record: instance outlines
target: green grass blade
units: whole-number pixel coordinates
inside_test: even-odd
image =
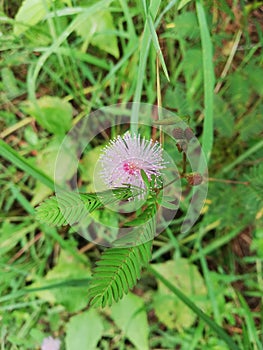
[[[27,82],[28,86],[28,90],[29,96],[31,100],[35,100],[36,81],[41,70],[43,66],[47,60],[54,52],[56,54],[63,42],[65,42],[70,35],[81,23],[80,19],[77,16],[69,25],[64,31],[40,57],[37,62],[34,68],[29,70]],[[91,16],[95,13],[103,8],[107,7],[113,0],[103,0],[96,3],[83,11],[82,16],[83,14],[83,21],[87,15]]]
[[[12,183],[10,185],[10,189],[12,193],[16,199],[20,204],[29,214],[33,214],[35,213],[34,209],[31,205],[29,201],[27,199],[21,192],[18,186],[17,186]]]
[[[198,259],[203,255],[207,256],[208,255],[212,253],[212,252],[221,248],[221,247],[229,242],[237,236],[241,231],[242,230],[241,227],[237,227],[237,228],[229,232],[229,233],[219,237],[215,239],[209,244],[204,248],[203,248],[201,253],[200,251],[194,254],[188,259],[192,262],[196,261]]]
[[[114,65],[106,76],[103,80],[102,85],[103,86],[107,85],[112,77],[116,74],[119,69],[124,65],[136,50],[138,46],[138,42],[136,41],[134,41],[128,45],[125,53],[121,59]]]
[[[46,290],[55,289],[59,288],[59,289],[63,288],[72,287],[86,287],[90,284],[91,278],[92,277],[87,277],[89,278],[82,279],[78,279],[66,280],[61,282],[49,284],[44,285],[40,287],[34,287],[36,288],[29,287],[7,295],[0,297],[0,304],[8,301],[20,298],[30,293],[40,292]]]
[[[19,168],[33,177],[38,180],[45,185],[50,188],[54,191],[54,181],[50,178],[44,173],[36,167],[31,164],[23,157],[16,151],[13,149],[6,143],[2,140],[0,140],[0,155]]]
[[[204,105],[205,109],[204,114],[203,139],[202,144],[204,153],[208,162],[210,157],[213,145],[213,101],[215,78],[214,74],[213,59],[213,48],[204,9],[203,4],[198,0],[196,3],[196,8],[200,31],[202,48],[203,65],[204,85]]]
[[[247,333],[248,338],[254,349],[262,350],[263,346],[259,338],[256,325],[255,326],[255,321],[253,317],[253,313],[251,312],[250,308],[247,304],[247,303],[245,299],[240,292],[239,294],[238,292],[238,297],[243,310],[245,311],[244,314],[245,323],[244,327]]]
[[[263,140],[261,140],[252,147],[247,150],[247,151],[243,153],[231,163],[225,167],[224,168],[222,171],[224,174],[229,172],[231,170],[237,165],[241,163],[247,158],[251,155],[256,152],[262,148],[263,148]]]
[[[183,293],[177,288],[173,285],[165,278],[154,269],[153,267],[149,266],[148,268],[153,275],[157,278],[170,290],[186,305],[199,317],[212,329],[216,332],[219,337],[222,338],[229,347],[230,350],[239,350],[239,349],[235,343],[221,327],[216,323],[206,314],[198,307]]]
[[[147,23],[145,23],[143,35],[141,45],[141,49],[138,72],[136,88],[133,102],[139,102],[134,104],[132,108],[131,123],[131,132],[136,134],[138,127],[138,123],[139,103],[141,99],[142,90],[145,73],[146,66],[151,40],[151,33],[149,27]],[[152,0],[150,6],[149,11],[151,14],[153,19],[155,19],[161,2],[160,0],[154,1]]]
[[[216,298],[216,294],[215,287],[213,283],[211,274],[210,274],[206,258],[204,252],[203,254],[202,242],[201,244],[202,231],[200,231],[200,235],[198,235],[198,237],[197,248],[200,254],[200,261],[203,274],[207,288],[208,292],[209,299],[210,299],[214,317],[217,324],[222,325],[222,318],[220,312],[218,303],[218,299]]]
[[[170,81],[169,75],[165,62],[161,49],[159,43],[158,37],[154,27],[154,24],[151,16],[150,13],[147,17],[147,22],[149,26],[150,32],[152,37],[152,41],[155,49],[160,61],[162,67],[165,75],[168,81]]]

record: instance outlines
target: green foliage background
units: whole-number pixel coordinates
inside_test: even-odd
[[[263,160],[262,6],[259,2],[193,1],[132,1],[44,0],[6,1],[0,2],[0,105],[0,187],[0,266],[1,270],[0,297],[0,342],[3,349],[39,349],[44,338],[51,336],[61,339],[61,349],[204,349],[221,350],[229,348],[217,333],[163,285],[153,272],[157,271],[179,289],[226,331],[241,349],[248,350],[263,349],[262,302],[263,285],[262,270],[263,246]],[[91,111],[119,102],[140,101],[157,104],[157,83],[158,69],[160,73],[160,89],[163,107],[174,111],[180,116],[187,116],[191,127],[200,139],[209,161],[209,190],[206,205],[197,224],[186,234],[179,233],[181,218],[176,218],[163,234],[153,241],[151,268],[143,271],[141,279],[130,293],[119,302],[101,311],[87,307],[91,272],[103,249],[90,243],[67,229],[50,227],[36,220],[34,207],[53,193],[53,174],[57,152],[62,139],[69,129]],[[103,144],[95,144],[84,155],[80,169],[80,187],[83,192],[90,192],[92,188],[89,164]],[[72,176],[69,164],[65,164],[69,181]],[[178,168],[183,165],[178,153]],[[132,287],[140,274],[131,281]],[[156,62],[157,56],[160,64],[157,71]]]

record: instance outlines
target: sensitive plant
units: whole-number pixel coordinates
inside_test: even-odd
[[[41,162],[40,157],[56,138],[60,139],[71,124],[92,108],[112,104],[118,99],[131,100],[136,89],[135,101],[142,98],[156,104],[156,88],[155,67],[156,53],[163,54],[170,80],[169,85],[161,72],[162,104],[182,115],[191,115],[191,125],[205,141],[208,155],[211,142],[211,130],[215,135],[213,152],[210,161],[210,174],[217,178],[241,180],[242,184],[231,182],[210,182],[209,196],[201,220],[188,235],[176,234],[176,224],[155,242],[153,261],[167,260],[167,255],[177,257],[182,255],[199,267],[208,288],[209,302],[213,316],[218,323],[223,325],[243,349],[262,349],[260,303],[262,295],[262,179],[262,142],[261,138],[262,122],[262,83],[260,78],[262,74],[260,51],[262,40],[258,7],[260,3],[245,3],[238,6],[224,2],[201,4],[189,3],[182,9],[186,1],[163,3],[158,10],[158,0],[150,3],[150,16],[143,16],[143,6],[134,6],[130,12],[123,1],[114,3],[114,7],[106,7],[104,2],[97,5],[98,14],[89,9],[82,17],[77,7],[64,8],[61,1],[49,3],[52,8],[44,7],[44,1],[38,0],[42,16],[37,24],[32,23],[36,16],[22,17],[30,14],[25,5],[14,20],[9,17],[18,12],[11,1],[3,1],[7,16],[0,16],[4,23],[1,39],[3,50],[1,54],[8,64],[1,60],[1,97],[4,104],[1,114],[1,133],[0,152],[5,159],[1,164],[1,200],[2,208],[7,217],[1,226],[1,259],[6,277],[1,286],[3,310],[16,310],[7,313],[9,318],[8,332],[15,334],[23,332],[24,346],[14,337],[6,338],[4,321],[1,340],[5,347],[34,348],[25,342],[30,338],[31,326],[20,322],[29,314],[34,324],[35,303],[41,300],[21,305],[18,289],[22,289],[22,297],[31,292],[24,289],[32,280],[42,278],[46,284],[46,271],[57,265],[57,255],[62,256],[65,251],[74,254],[77,260],[82,256],[71,247],[83,248],[83,241],[74,235],[65,235],[63,228],[58,230],[35,222],[33,209],[28,196],[34,196],[34,203],[49,195],[54,188],[49,160],[55,152],[50,152]],[[201,321],[182,333],[164,331],[155,320],[151,330],[150,347],[177,348],[226,348]],[[80,48],[87,35],[91,17],[102,25],[93,35],[92,39]],[[210,38],[206,36],[208,27],[212,37],[215,72],[217,77],[215,90],[213,86],[213,67],[206,65],[213,52],[209,49]],[[207,122],[204,133],[203,97],[204,88],[206,92],[206,118]],[[71,281],[57,287],[60,295],[69,290]],[[19,102],[25,99],[27,90],[32,105],[21,106]],[[134,291],[139,294],[146,284],[144,279]],[[208,119],[212,109],[214,103],[214,126]],[[41,318],[53,302],[42,306]],[[63,314],[56,325],[63,332]],[[45,327],[50,327],[49,310],[45,319]],[[88,25],[78,30],[73,29],[80,23]],[[155,38],[155,48],[149,45],[150,38]],[[89,195],[93,204],[99,199]],[[64,272],[70,268],[61,262]],[[202,76],[205,71],[206,77],[204,86]],[[200,30],[204,39],[201,47]],[[112,51],[113,56],[107,55],[107,49]],[[55,306],[62,303],[57,297]],[[96,256],[97,248],[89,256]],[[70,46],[67,41],[66,36],[70,35]],[[11,34],[14,25],[16,35]],[[82,340],[87,336],[85,328]],[[74,119],[71,113],[74,105]],[[122,347],[130,346],[123,342]],[[92,314],[91,325],[95,318]],[[79,325],[85,322],[81,319]]]
[[[144,198],[143,209],[141,208],[132,214],[132,219],[124,224],[132,229],[132,236],[117,238],[113,243],[115,247],[106,249],[102,254],[100,259],[96,264],[91,281],[89,282],[87,303],[91,306],[100,307],[111,306],[113,302],[117,302],[134,287],[141,276],[142,269],[148,267],[152,256],[152,245],[156,230],[156,214],[162,202],[160,195],[167,184],[160,182],[161,172],[165,165],[162,155],[162,150],[158,143],[141,139],[140,135],[132,135],[128,132],[123,136],[119,136],[110,142],[103,150],[99,160],[106,170],[101,173],[102,178],[110,190],[97,194],[60,193],[57,199],[53,197],[43,202],[37,209],[37,216],[40,220],[55,225],[76,224],[82,219],[98,208],[103,208],[105,204],[113,203],[117,200],[126,201],[135,201]],[[211,319],[183,293],[157,272],[153,267],[149,270],[169,289],[224,339],[231,349],[236,350],[236,345],[227,335],[224,330]],[[200,185],[204,178],[198,173],[186,174],[186,160],[185,153],[187,145],[183,148],[178,147],[179,152],[183,154],[183,167],[180,176],[187,179],[189,185],[194,186]],[[173,208],[173,203],[168,203],[168,209]],[[179,146],[181,138],[177,137]],[[90,195],[93,201],[88,201]],[[82,211],[78,208],[85,209]]]
[[[178,205],[162,201],[164,187],[169,185],[163,182],[162,173],[166,165],[163,156],[163,150],[159,143],[152,140],[147,140],[139,135],[133,135],[127,132],[123,136],[119,135],[108,143],[102,150],[98,162],[102,170],[99,174],[107,187],[106,191],[95,193],[81,193],[65,191],[58,192],[56,197],[45,200],[37,209],[37,219],[52,225],[60,226],[65,225],[77,225],[95,210],[103,209],[107,205],[125,201],[140,202],[139,207],[129,214],[130,219],[126,219],[118,224],[133,229],[122,237],[118,237],[110,244],[115,247],[107,249],[103,254],[95,269],[94,276],[89,288],[89,303],[103,306],[112,304],[113,300],[117,301],[134,286],[141,275],[141,269],[147,265],[151,258],[151,252],[152,242],[156,233],[156,215],[161,204],[170,209],[178,209]],[[187,179],[190,185],[198,186],[202,181],[201,174],[185,174],[183,169],[180,176]]]

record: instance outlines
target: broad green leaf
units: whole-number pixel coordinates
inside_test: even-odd
[[[14,27],[14,33],[15,35],[19,35],[26,31],[29,27],[34,25],[40,22],[46,15],[47,14],[52,2],[51,0],[24,0],[17,13],[15,17],[15,19],[17,22]],[[22,24],[24,23],[25,25]]]
[[[69,279],[77,280],[89,277],[91,273],[90,274],[89,261],[85,265],[77,260],[71,255],[64,251],[61,251],[57,265],[47,273],[47,274],[42,280],[38,281],[32,285],[32,288],[43,287],[48,284],[52,283],[53,284],[62,282]],[[87,293],[86,289],[82,286],[78,287],[67,287],[61,288],[57,288],[35,292],[39,297],[53,304],[54,303],[63,305],[69,312],[75,312],[80,310],[87,305]],[[85,258],[84,254],[82,258]]]
[[[97,345],[102,336],[104,327],[103,326],[103,322],[98,312],[94,309],[90,309],[90,310],[77,315],[70,318],[69,322],[66,326],[66,350],[77,350],[77,349],[93,350],[97,349]]]
[[[160,264],[153,264],[155,270],[157,271],[177,287],[187,296],[192,300],[202,309],[204,309],[206,305],[206,299],[207,291],[203,279],[196,266],[189,263],[187,259],[180,259],[170,261]],[[154,299],[154,308],[157,316],[161,322],[171,329],[176,329],[181,330],[184,328],[189,328],[194,322],[197,316],[190,309],[159,281],[158,282],[158,292]]]
[[[147,320],[147,316],[143,300],[137,296],[130,293],[126,296],[116,304],[113,305],[111,311],[111,316],[114,321],[118,327],[122,330],[123,334],[135,345],[138,350],[149,350],[148,342],[149,330],[149,326]]]
[[[28,101],[21,105],[21,107],[25,113],[27,113],[36,119],[39,124],[44,128],[51,133],[58,135],[63,135],[71,128],[72,122],[72,107],[69,103],[64,101],[58,97],[48,96],[44,96],[37,100],[37,105],[30,101]]]
[[[101,10],[96,13],[92,16],[89,15],[89,13],[80,14],[75,20],[79,19],[79,24],[76,30],[77,34],[83,38],[84,42],[84,48],[85,50],[89,43],[110,54],[117,58],[119,57],[119,52],[117,40],[116,36],[113,32],[116,30],[114,25],[112,16],[109,10]]]
[[[47,175],[51,178],[53,178],[58,154],[60,147],[60,140],[54,139],[41,151],[37,155],[36,163],[37,161],[37,167],[43,171]],[[52,194],[53,191],[40,181],[37,181],[36,185],[33,191],[34,195],[31,201],[32,206],[35,206],[48,196]],[[63,169],[60,169],[60,173],[64,175],[63,180],[69,180],[73,176],[76,170],[73,165],[74,160],[71,154],[64,152],[63,156],[64,162],[59,163],[63,165]],[[59,182],[60,178],[55,180]],[[59,156],[62,156],[61,152]],[[64,151],[62,149],[60,152]]]
[[[25,128],[24,133],[24,137],[26,142],[33,146],[36,146],[38,144],[39,140],[37,133],[33,131],[34,130],[30,127],[26,127],[28,128]]]
[[[17,85],[17,81],[13,72],[9,67],[5,67],[1,69],[1,77],[3,86],[3,90],[5,90],[9,98],[12,98],[18,95],[19,93],[19,89]]]

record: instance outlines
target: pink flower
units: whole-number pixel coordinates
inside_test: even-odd
[[[149,141],[139,135],[132,135],[128,132],[122,136],[118,136],[109,143],[104,149],[99,161],[102,167],[101,177],[108,188],[122,187],[128,184],[134,186],[144,189],[145,185],[141,175],[141,170],[144,170],[150,181],[152,175],[158,177],[161,175],[160,171],[164,168],[163,151],[159,143],[152,140]]]
[[[54,338],[50,336],[46,338],[44,338],[44,339],[41,346],[41,350],[58,350],[60,349],[60,345],[61,343],[59,339],[54,339]]]

